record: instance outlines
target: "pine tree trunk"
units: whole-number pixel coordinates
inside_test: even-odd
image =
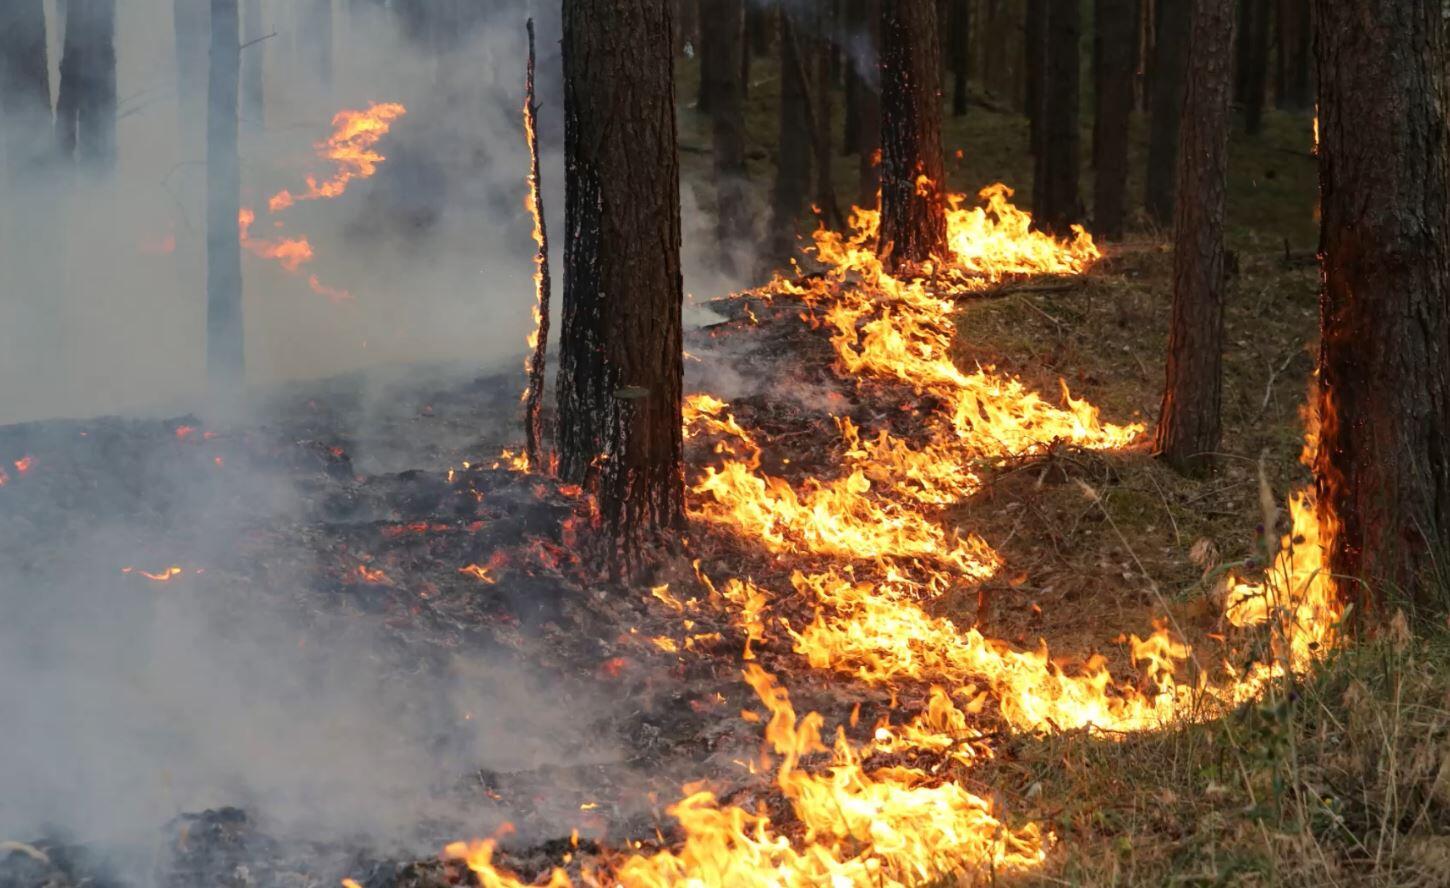
[[[1440,3],[1391,0],[1314,0],[1318,81],[1322,280],[1319,373],[1319,446],[1315,465],[1323,527],[1337,528],[1327,564],[1332,574],[1365,580],[1368,586],[1344,582],[1341,588],[1361,601],[1383,601],[1402,592],[1427,616],[1443,617],[1446,609],[1446,557],[1450,550],[1450,252],[1450,134],[1447,130],[1446,31]]]
[[[207,374],[214,394],[229,400],[240,388],[244,378],[241,260],[238,227],[240,200],[240,163],[238,147],[238,106],[240,70],[238,0],[211,0],[209,97],[206,119],[207,203]]]
[[[1165,390],[1156,439],[1156,450],[1170,465],[1188,472],[1210,467],[1221,440],[1221,397],[1225,274],[1223,237],[1227,173],[1227,142],[1231,101],[1235,15],[1233,0],[1195,0],[1192,16],[1185,107],[1190,108],[1181,127],[1177,189],[1186,198],[1176,203],[1173,306]]]
[[[695,47],[700,72],[695,111],[706,116],[712,114],[720,85],[738,74],[738,60],[733,58],[724,51],[720,31],[726,24],[720,19],[729,4],[716,0],[698,0],[699,34]],[[725,68],[737,69],[726,72]]]
[[[879,0],[862,0],[864,23],[859,46],[860,78],[858,82],[857,105],[857,126],[858,182],[857,205],[864,208],[878,208],[880,191],[880,158],[882,125],[880,64],[880,21]]]
[[[1179,125],[1185,107],[1183,100],[1185,69],[1188,50],[1191,0],[1157,0],[1150,129],[1144,203],[1150,217],[1158,225],[1167,227],[1174,219],[1175,185]]]
[[[891,267],[947,254],[943,164],[939,44],[934,0],[887,0],[881,4],[881,106],[882,110],[881,213],[878,250]]]
[[[261,0],[244,0],[244,43],[248,44],[242,54],[242,91],[241,106],[243,119],[250,128],[261,130],[265,125],[264,92],[264,78],[266,46]]]
[[[302,51],[307,62],[306,67],[323,87],[330,87],[333,73],[333,28],[331,0],[300,0],[302,18],[299,27],[302,37]],[[435,5],[438,0],[431,0]]]
[[[1272,0],[1242,0],[1238,45],[1239,77],[1239,93],[1236,98],[1243,110],[1244,130],[1249,135],[1256,135],[1262,130],[1262,115],[1267,83],[1270,13],[1269,4]]]
[[[742,245],[752,240],[747,210],[744,99],[744,88],[741,69],[737,64],[724,64],[721,73],[728,75],[714,89],[715,105],[711,114],[714,175],[717,198],[717,235],[722,265],[728,273],[738,272],[737,253]],[[727,60],[739,57],[745,52],[744,15],[745,0],[703,0],[702,11],[715,29],[712,41]]]
[[[971,0],[951,0],[950,11],[950,35],[949,39],[952,80],[952,112],[954,116],[963,116],[967,113],[969,100],[970,39],[971,21]]]
[[[8,178],[18,180],[28,175],[54,155],[54,141],[51,131],[51,104],[44,7],[42,0],[5,0],[0,5],[0,131]]]
[[[559,381],[560,472],[566,480],[582,484],[595,496],[602,530],[613,542],[610,561],[615,575],[637,574],[645,544],[684,525],[682,447],[682,306],[680,197],[671,44],[673,5],[655,0],[564,0],[562,43],[565,85],[566,242]]]
[[[1098,79],[1094,91],[1094,141],[1096,153],[1093,230],[1098,236],[1108,239],[1121,239],[1125,222],[1131,112],[1134,100],[1135,47],[1138,36],[1136,0],[1095,0],[1094,19],[1099,49]]]
[[[1310,0],[1277,0],[1277,53],[1276,104],[1282,110],[1303,112],[1309,110],[1313,101],[1311,43],[1311,23]]]
[[[796,249],[796,231],[798,222],[806,203],[811,180],[812,145],[808,122],[811,112],[807,104],[807,88],[803,81],[804,61],[798,57],[799,43],[795,35],[799,23],[783,2],[778,10],[781,95],[778,110],[779,141],[775,176],[772,189],[770,228],[765,259],[767,264],[781,263],[793,256]]]
[[[814,84],[810,97],[813,107],[811,119],[813,130],[812,139],[815,176],[815,204],[828,219],[829,224],[839,226],[844,225],[835,193],[831,131],[833,111],[832,90],[835,78],[836,57],[834,42],[830,37],[837,32],[831,6],[821,2],[816,8],[814,35],[807,43],[812,47],[808,55],[814,58]]]
[[[1035,222],[1044,229],[1066,235],[1071,225],[1080,219],[1079,175],[1080,127],[1079,121],[1081,8],[1078,0],[1049,4],[1046,14],[1047,41],[1042,78],[1040,82],[1042,116],[1038,131],[1042,142],[1036,156],[1033,194]]]
[[[1040,156],[1042,148],[1046,94],[1044,86],[1048,32],[1047,28],[1049,8],[1048,0],[1026,0],[1023,31],[1024,37],[1025,109],[1029,122],[1029,150],[1034,157]]]
[[[116,156],[116,61],[114,45],[115,19],[115,0],[70,0],[66,20],[57,104],[56,129],[62,155],[101,169],[113,167]]]

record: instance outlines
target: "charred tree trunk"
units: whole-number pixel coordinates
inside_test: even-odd
[[[307,67],[324,87],[330,87],[333,73],[333,21],[331,0],[301,0],[301,20],[299,27],[302,38],[302,51],[307,62]]]
[[[238,145],[238,105],[240,69],[238,0],[211,0],[209,95],[206,132],[207,188],[207,356],[208,378],[214,392],[229,399],[242,387],[244,372],[241,259],[238,228],[240,205],[240,163]]]
[[[54,154],[54,142],[51,136],[51,103],[44,6],[42,0],[6,0],[0,7],[0,132],[8,177],[16,181],[32,172]]]
[[[1276,103],[1280,110],[1308,111],[1313,104],[1310,0],[1277,0],[1277,56]]]
[[[654,0],[619,0],[605,5],[588,0],[564,0],[562,43],[565,81],[566,243],[559,386],[560,468],[564,479],[583,484],[595,496],[603,531],[614,541],[610,562],[615,575],[637,573],[645,543],[683,527],[682,406],[682,305],[680,196],[671,45],[672,5]]]
[[[1150,128],[1144,202],[1150,218],[1159,225],[1166,227],[1174,218],[1176,164],[1180,121],[1185,107],[1183,99],[1185,70],[1188,49],[1191,0],[1156,0],[1156,18]]]
[[[242,95],[241,99],[242,117],[249,127],[259,130],[264,128],[264,69],[266,46],[261,0],[244,0],[243,16],[245,49],[241,58]]]
[[[528,49],[526,68],[524,113],[526,141],[530,156],[529,188],[530,210],[534,222],[535,256],[535,329],[527,369],[528,382],[524,397],[525,413],[525,454],[531,470],[538,472],[552,471],[552,461],[545,456],[542,405],[546,378],[548,345],[550,330],[551,277],[546,214],[544,204],[538,124],[539,105],[536,96],[536,44],[534,23],[531,17],[526,22]]]
[[[1269,0],[1241,0],[1237,47],[1238,70],[1236,78],[1235,101],[1241,105],[1245,132],[1250,135],[1256,135],[1262,130],[1262,114],[1267,82],[1270,15]]]
[[[1044,83],[1046,61],[1048,0],[1026,0],[1023,32],[1024,36],[1025,108],[1029,123],[1029,150],[1035,157],[1041,154],[1045,95]]]
[[[115,33],[115,0],[70,0],[67,11],[57,104],[56,127],[62,155],[106,170],[114,165],[116,156],[116,118],[117,114]]]
[[[794,254],[797,223],[806,204],[811,178],[811,134],[808,122],[811,113],[804,76],[804,61],[798,57],[799,44],[795,34],[799,23],[782,3],[778,9],[781,96],[778,109],[779,139],[776,171],[772,189],[771,217],[766,260],[768,264],[784,262]]]
[[[881,213],[878,250],[890,267],[947,255],[940,87],[940,56],[935,0],[887,0],[881,4],[881,104],[882,112]]]
[[[1099,56],[1094,94],[1094,139],[1096,162],[1093,221],[1094,233],[1106,239],[1121,239],[1125,221],[1131,113],[1134,101],[1135,46],[1138,37],[1136,0],[1095,0],[1094,18]]]
[[[724,64],[721,72],[724,76],[714,89],[714,105],[711,115],[715,187],[717,196],[717,232],[722,266],[729,274],[738,271],[737,255],[742,245],[751,241],[747,202],[744,101],[745,97],[741,68],[736,64]],[[712,41],[727,60],[737,59],[745,52],[744,14],[745,0],[703,0],[703,7],[716,28]]]
[[[855,55],[858,63],[857,121],[858,185],[857,204],[864,208],[878,208],[880,189],[880,162],[882,129],[880,51],[880,26],[879,0],[861,0],[864,18],[864,25]]]
[[[210,35],[210,0],[174,0],[174,28],[178,94],[178,132],[188,159],[199,159],[204,151],[207,105],[208,53]]]
[[[1319,101],[1322,289],[1319,370],[1319,445],[1315,465],[1322,527],[1333,530],[1327,567],[1335,575],[1364,580],[1366,585],[1341,584],[1346,591],[1367,603],[1405,592],[1424,615],[1443,616],[1446,608],[1446,557],[1450,550],[1450,266],[1450,133],[1447,129],[1446,36],[1441,3],[1386,0],[1314,0]]]
[[[1035,222],[1042,228],[1063,235],[1081,216],[1079,189],[1080,143],[1079,119],[1081,8],[1078,0],[1064,0],[1050,5],[1045,15],[1048,36],[1040,84],[1042,117],[1038,127],[1041,144],[1036,156],[1033,194]]]
[[[1156,450],[1169,463],[1180,470],[1193,471],[1211,466],[1221,438],[1221,397],[1225,274],[1223,237],[1227,172],[1227,141],[1231,100],[1234,20],[1234,0],[1194,0],[1185,103],[1192,110],[1181,126],[1173,270],[1174,294],[1165,391],[1156,438]]]
[[[967,112],[969,100],[970,38],[971,0],[951,0],[950,9],[950,31],[949,40],[952,81],[952,112],[954,116],[964,116]]]

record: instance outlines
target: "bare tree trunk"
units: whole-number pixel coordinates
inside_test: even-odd
[[[720,17],[728,12],[727,4],[718,0],[698,0],[699,34],[695,47],[700,73],[695,111],[702,114],[712,115],[721,86],[738,75],[739,60],[728,53],[728,47],[722,44],[731,42],[729,37],[722,40],[721,30],[728,24]]]
[[[244,43],[248,44],[242,55],[242,91],[241,106],[243,119],[250,128],[261,130],[265,124],[264,93],[264,77],[266,46],[261,0],[244,0]]]
[[[944,185],[945,174],[941,133],[940,62],[935,0],[888,0],[881,4],[882,152],[881,214],[878,250],[890,267],[947,255]]]
[[[1191,0],[1157,0],[1150,130],[1144,201],[1150,218],[1160,226],[1166,226],[1173,220],[1179,124],[1185,107],[1183,97],[1185,69],[1188,47]]]
[[[1131,115],[1134,99],[1133,82],[1136,54],[1134,50],[1138,37],[1136,0],[1095,0],[1094,18],[1099,48],[1098,78],[1094,91],[1094,139],[1096,159],[1093,230],[1100,237],[1117,240],[1124,232]]]
[[[1156,439],[1157,452],[1174,467],[1190,471],[1211,466],[1221,438],[1221,396],[1225,275],[1223,234],[1227,175],[1227,143],[1232,82],[1234,0],[1194,0],[1185,105],[1192,110],[1181,126],[1175,228],[1173,316],[1167,363],[1167,379]]]
[[[1427,617],[1443,618],[1447,607],[1446,557],[1450,550],[1450,266],[1450,128],[1447,124],[1446,35],[1441,3],[1392,0],[1314,0],[1318,80],[1322,282],[1319,372],[1319,444],[1315,465],[1322,525],[1333,531],[1327,567],[1334,575],[1364,580],[1366,585],[1341,584],[1347,593],[1365,603],[1387,602],[1402,594]]]
[[[58,94],[56,127],[62,155],[101,169],[108,169],[114,165],[116,157],[116,61],[114,43],[115,21],[115,0],[70,0],[67,14]]]
[[[969,99],[970,41],[971,21],[971,0],[951,0],[950,11],[950,34],[949,39],[951,68],[953,85],[952,96],[952,112],[954,116],[964,116],[967,112]]]
[[[330,87],[333,73],[333,31],[332,0],[300,0],[302,17],[299,27],[302,37],[302,51],[308,62],[307,67],[323,87]]]
[[[811,49],[807,55],[814,58],[815,66],[814,88],[809,97],[813,108],[811,118],[815,176],[815,204],[832,225],[842,225],[844,221],[840,212],[834,186],[832,141],[831,137],[833,69],[836,64],[832,36],[837,32],[831,6],[821,2],[816,8],[813,37],[808,41]]]
[[[682,446],[682,306],[680,196],[671,45],[672,5],[658,0],[565,0],[562,41],[565,79],[566,245],[559,387],[560,467],[564,479],[585,485],[595,498],[603,531],[613,542],[610,561],[615,575],[638,574],[645,544],[684,526]]]
[[[778,9],[781,96],[778,109],[779,140],[775,178],[773,182],[770,229],[767,241],[766,260],[768,264],[783,262],[795,254],[796,227],[806,202],[811,180],[812,145],[809,125],[810,111],[804,75],[804,62],[799,57],[799,43],[795,36],[798,22],[782,2]]]
[[[1048,37],[1044,57],[1043,77],[1040,82],[1042,117],[1038,127],[1041,144],[1036,156],[1033,193],[1035,222],[1041,227],[1060,234],[1068,233],[1070,226],[1081,218],[1079,187],[1080,147],[1080,125],[1079,121],[1081,10],[1078,0],[1049,4],[1045,17]]]
[[[1277,0],[1277,57],[1276,104],[1282,110],[1306,112],[1313,103],[1310,0]]]
[[[715,103],[711,114],[715,188],[717,196],[717,236],[722,267],[730,274],[738,271],[738,253],[742,245],[751,241],[751,228],[747,210],[747,191],[745,145],[744,88],[741,69],[737,64],[721,65],[724,77],[713,89]],[[716,30],[712,41],[727,60],[738,58],[745,52],[744,15],[745,0],[702,0],[702,11]]]
[[[879,204],[880,182],[880,162],[882,127],[880,76],[880,23],[879,0],[861,0],[864,25],[857,52],[859,66],[858,73],[856,147],[859,161],[857,205],[864,208],[877,208]]]
[[[1262,130],[1262,113],[1266,90],[1269,46],[1268,33],[1270,22],[1270,0],[1241,0],[1239,21],[1238,58],[1235,99],[1242,107],[1245,133],[1256,136]]]
[[[46,40],[46,24],[42,0],[5,0],[0,6],[0,131],[8,176],[16,181],[33,172],[54,154],[51,114],[50,82]]]
[[[238,226],[240,206],[240,163],[238,147],[238,105],[240,69],[238,0],[211,0],[209,97],[207,116],[207,355],[208,377],[214,393],[229,400],[241,387],[244,377],[241,262]]]

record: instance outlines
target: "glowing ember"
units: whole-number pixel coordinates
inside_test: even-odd
[[[371,569],[364,565],[359,565],[357,569],[358,576],[366,583],[371,584],[385,584],[389,582],[387,575],[381,569]]]
[[[183,568],[174,565],[157,572],[151,572],[130,567],[121,568],[123,574],[135,574],[155,582],[168,582],[183,573]]]
[[[491,584],[496,582],[495,578],[491,575],[488,567],[475,564],[469,564],[464,567],[459,569],[459,573],[473,578],[481,582]]]
[[[32,456],[27,455],[15,460],[13,464],[18,475],[23,476],[33,468],[35,461]]]
[[[397,103],[374,103],[364,110],[345,109],[337,113],[332,120],[333,132],[328,138],[315,146],[318,157],[336,164],[336,169],[330,178],[320,182],[314,177],[307,177],[307,191],[296,195],[284,189],[269,199],[269,211],[276,213],[300,201],[336,198],[344,193],[353,179],[365,179],[372,176],[385,157],[374,150],[378,142],[390,131],[392,122],[406,113],[406,107]]]

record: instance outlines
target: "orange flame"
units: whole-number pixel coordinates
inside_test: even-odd
[[[315,146],[318,157],[335,163],[336,169],[330,178],[321,182],[311,175],[307,179],[307,191],[297,196],[284,188],[269,200],[269,212],[277,213],[300,201],[336,198],[345,192],[352,180],[370,178],[386,158],[372,149],[390,131],[392,122],[406,113],[406,108],[400,103],[373,103],[365,110],[345,109],[337,113],[332,120],[333,134]]]

